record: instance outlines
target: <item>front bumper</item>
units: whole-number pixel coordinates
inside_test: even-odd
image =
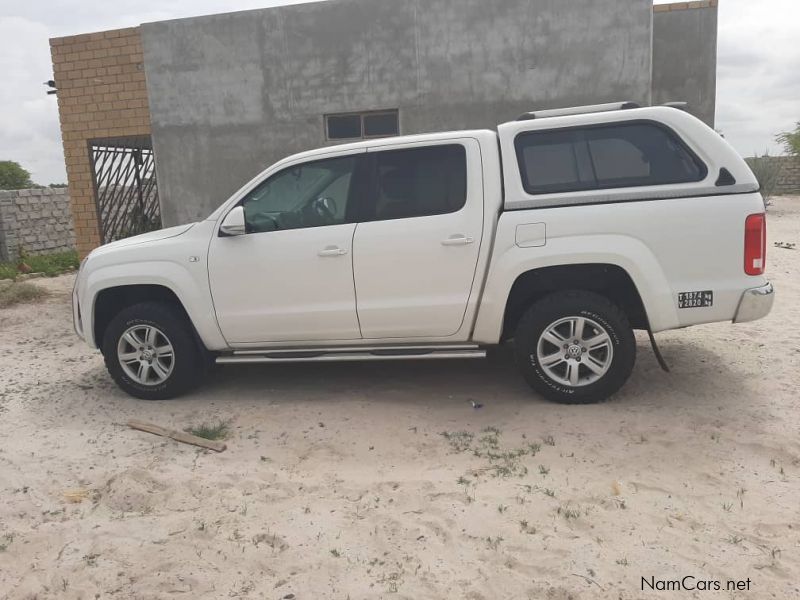
[[[81,261],[74,283],[71,297],[72,301],[72,305],[73,327],[76,334],[85,341],[86,338],[84,330],[80,304],[80,298],[83,270],[88,257]]]
[[[85,336],[83,330],[82,316],[80,310],[80,301],[78,292],[77,277],[76,282],[73,288],[72,295],[72,305],[73,327],[75,332],[80,338],[85,340]]]
[[[752,321],[765,317],[771,310],[774,300],[774,289],[771,283],[767,283],[758,287],[745,290],[741,298],[732,322],[737,323]]]

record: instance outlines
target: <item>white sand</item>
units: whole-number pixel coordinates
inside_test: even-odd
[[[658,335],[672,374],[662,373],[642,335],[636,371],[622,392],[605,405],[570,407],[548,403],[533,395],[510,364],[464,362],[310,365],[224,368],[199,391],[179,400],[149,403],[124,396],[109,380],[98,353],[89,351],[72,333],[69,305],[70,276],[36,281],[55,293],[46,303],[0,311],[0,549],[0,597],[25,598],[320,598],[626,599],[654,597],[787,598],[800,596],[800,251],[774,248],[772,241],[800,242],[800,198],[776,200],[769,217],[768,273],[778,291],[774,313],[760,322],[735,326],[725,323]],[[227,451],[218,455],[123,427],[129,417],[177,428],[227,418],[232,428]],[[688,575],[721,581],[750,578],[750,592],[641,592],[641,578],[674,579]],[[542,445],[536,456],[490,460],[485,453],[529,448],[528,444]],[[442,432],[474,432],[469,451],[456,452]],[[480,431],[490,425],[502,431],[495,441]],[[474,411],[470,399],[485,405]]]

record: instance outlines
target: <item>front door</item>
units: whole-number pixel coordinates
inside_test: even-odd
[[[209,254],[209,279],[218,321],[223,334],[230,344],[270,342],[350,340],[361,338],[357,316],[352,264],[357,188],[357,167],[365,156],[364,152],[292,165],[271,176],[245,196],[241,203],[244,209],[247,234],[238,236],[217,236],[212,241]]]
[[[370,199],[355,232],[354,245],[354,269],[359,320],[364,339],[455,336],[461,330],[475,275],[483,228],[482,170],[478,144],[473,138],[432,144],[409,144],[389,149],[377,148],[369,152],[372,186]]]

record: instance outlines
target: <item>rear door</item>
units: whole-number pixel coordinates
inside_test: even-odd
[[[370,149],[368,153],[372,175],[371,196],[364,208],[354,236],[353,261],[358,317],[362,336],[367,339],[456,336],[461,330],[475,275],[483,229],[483,186],[479,144],[474,138],[417,143]]]

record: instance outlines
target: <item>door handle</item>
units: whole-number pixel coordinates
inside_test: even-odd
[[[457,246],[466,245],[470,244],[474,242],[474,238],[460,234],[454,234],[449,237],[441,242],[443,246]]]
[[[327,246],[318,252],[318,256],[323,257],[330,257],[341,256],[347,254],[347,250],[343,248],[336,246]]]

